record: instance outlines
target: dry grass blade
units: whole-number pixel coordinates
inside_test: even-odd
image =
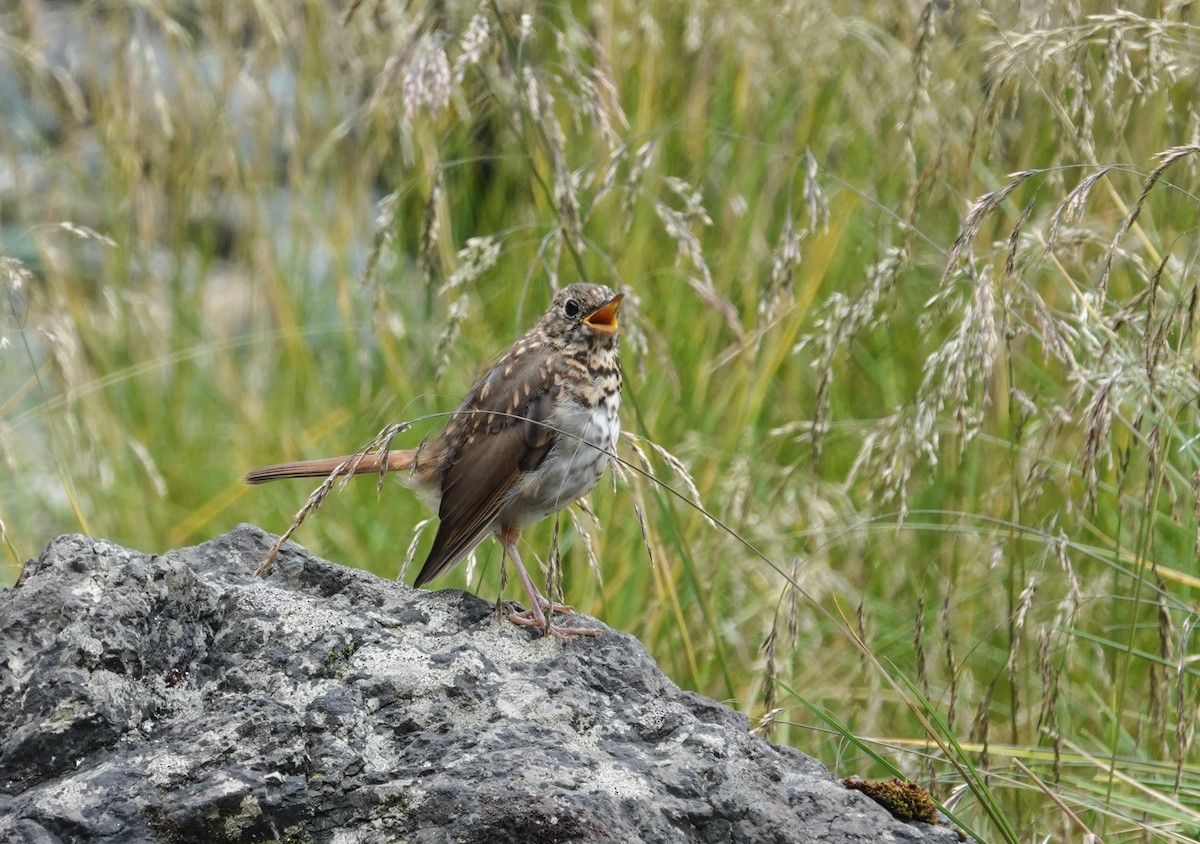
[[[1042,171],[1028,170],[1011,174],[1007,183],[997,190],[983,194],[972,203],[963,219],[960,230],[951,247],[940,283],[945,284],[964,256],[969,255],[971,247],[985,220],[1024,182]]]
[[[756,346],[760,342],[766,327],[775,317],[784,305],[791,302],[793,295],[794,276],[801,262],[801,252],[800,245],[803,237],[795,230],[790,207],[785,214],[784,223],[771,259],[770,272],[767,285],[759,298],[758,311],[760,327],[756,334]]]
[[[436,367],[434,377],[435,383],[440,383],[451,366],[452,360],[451,354],[468,314],[468,298],[464,295],[456,298],[451,302],[447,310],[443,326],[439,332],[435,344],[435,353]]]
[[[913,632],[913,647],[917,687],[925,697],[929,697],[928,675],[926,663],[924,639],[925,625],[925,604],[924,597],[919,597],[917,603],[916,614],[914,619]]]
[[[1005,262],[1005,270],[1004,274],[1006,278],[1011,278],[1014,273],[1018,248],[1020,241],[1020,236],[1023,228],[1028,221],[1035,206],[1035,200],[1031,199],[1024,208],[1014,224],[1009,237],[1009,247]]]
[[[425,529],[435,521],[434,517],[430,517],[419,521],[413,526],[412,533],[412,538],[406,550],[398,575],[398,579],[405,579],[407,575],[408,570],[414,562],[418,546]]]
[[[1087,202],[1096,184],[1114,168],[1110,165],[1099,169],[1082,179],[1079,184],[1068,193],[1066,197],[1056,208],[1051,218],[1045,249],[1047,255],[1052,252],[1059,239],[1063,224],[1076,225],[1081,219]]]
[[[312,492],[303,507],[297,512],[288,528],[278,538],[271,548],[263,561],[254,573],[254,577],[261,577],[266,575],[273,567],[276,558],[282,546],[300,526],[310,513],[318,509],[339,477],[343,476],[352,461],[348,458],[332,472],[319,487]]]
[[[915,43],[912,49],[910,64],[914,78],[908,110],[908,118],[910,122],[918,108],[927,105],[930,101],[930,93],[929,86],[932,76],[931,52],[937,35],[938,11],[936,2],[926,2],[921,9],[915,28]]]
[[[281,548],[301,525],[308,515],[319,508],[335,484],[340,480],[343,486],[355,474],[357,469],[369,454],[378,453],[382,455],[380,474],[380,485],[387,466],[387,454],[391,442],[395,436],[411,427],[413,423],[403,422],[388,425],[377,434],[371,442],[341,462],[310,495],[289,526],[273,545],[263,561],[254,573],[254,577],[262,577],[270,571]]]
[[[689,503],[702,515],[711,527],[717,528],[717,524],[702,504],[700,493],[691,474],[683,462],[666,448],[650,440],[644,440],[657,455],[661,458],[684,485],[690,499]]]
[[[828,230],[830,215],[830,210],[828,198],[818,178],[819,166],[816,158],[811,149],[807,149],[805,153],[805,175],[803,195],[808,215],[808,227],[812,230]]]
[[[458,266],[438,291],[439,295],[445,296],[449,292],[465,284],[473,283],[486,272],[494,267],[500,257],[500,243],[498,238],[494,236],[469,238],[457,256]]]
[[[439,169],[436,174],[426,202],[417,255],[417,265],[427,289],[437,289],[443,273],[440,247],[442,235],[442,220],[440,212],[443,186],[443,172]]]
[[[744,332],[737,310],[731,302],[715,289],[712,273],[699,238],[693,230],[693,225],[705,227],[712,225],[711,218],[701,202],[700,193],[681,179],[671,178],[665,182],[684,202],[684,211],[674,209],[663,200],[654,199],[653,206],[668,235],[677,245],[679,262],[686,260],[697,271],[686,275],[688,283],[705,304],[719,312],[740,343],[744,338]]]
[[[757,737],[769,739],[772,733],[774,727],[779,718],[786,710],[782,708],[776,707],[768,710],[760,717],[758,723],[750,729],[750,734]]]
[[[559,520],[555,519],[553,523],[550,546],[546,558],[546,595],[550,600],[552,605],[547,610],[547,618],[553,618],[553,603],[561,604],[565,600],[563,588],[563,570],[561,554],[559,543]]]
[[[595,544],[593,531],[600,528],[599,522],[594,513],[588,505],[586,497],[578,502],[568,512],[575,535],[579,538],[584,548],[589,567],[598,585],[603,585],[603,576]],[[588,525],[585,525],[578,515],[578,511],[582,511],[588,518]]]
[[[940,616],[940,626],[944,656],[946,664],[945,674],[949,681],[949,694],[946,709],[946,721],[951,729],[956,729],[956,720],[959,689],[959,665],[954,652],[954,644],[953,625],[951,621],[950,597],[947,593],[943,600]]]
[[[642,539],[642,546],[646,552],[651,569],[655,569],[656,561],[653,544],[651,541],[651,534],[648,527],[643,507],[636,499],[633,503],[635,515],[637,519]]]
[[[87,226],[77,224],[71,222],[65,221],[59,223],[58,227],[83,240],[93,240],[98,242],[107,247],[116,247],[117,243],[114,239],[102,234]]]
[[[819,353],[813,367],[818,374],[818,382],[812,412],[811,438],[814,460],[820,462],[831,415],[830,398],[837,370],[836,357],[850,346],[861,331],[876,323],[896,286],[901,273],[908,263],[909,253],[904,248],[892,248],[869,268],[866,284],[852,300],[838,294],[831,296],[823,312],[817,320],[815,333],[802,338],[793,351],[799,353],[813,346],[817,347]]]
[[[371,246],[362,270],[358,276],[359,287],[366,287],[377,280],[377,271],[382,257],[394,244],[399,223],[397,217],[400,212],[400,194],[392,191],[377,202],[378,213]],[[380,297],[376,296],[374,302],[378,304]]]
[[[1189,665],[1195,661],[1191,644],[1193,632],[1198,618],[1192,615],[1181,625],[1176,652],[1178,656],[1175,666],[1174,702],[1175,730],[1173,745],[1174,767],[1174,780],[1171,793],[1175,798],[1179,796],[1184,780],[1184,770],[1190,759],[1195,740],[1200,709],[1197,705],[1193,679],[1189,678]]]
[[[1102,844],[1102,840],[1092,832],[1076,813],[1069,808],[1053,790],[1017,758],[1013,757],[1012,762],[1019,769],[1070,819],[1072,823],[1080,829],[1085,835],[1085,840],[1098,844]]]
[[[1077,333],[1068,322],[1059,318],[1051,309],[1037,290],[1023,285],[1026,301],[1032,310],[1032,318],[1039,331],[1044,356],[1051,356],[1067,365],[1072,373],[1077,373],[1079,368],[1075,353],[1075,346],[1072,341],[1077,339]]]
[[[1182,159],[1200,154],[1200,145],[1191,144],[1172,147],[1159,153],[1155,156],[1160,162],[1150,174],[1143,184],[1142,188],[1131,210],[1114,236],[1107,255],[1101,276],[1099,297],[1102,302],[1106,297],[1114,259],[1120,245],[1137,222],[1147,198],[1167,170]]]
[[[448,106],[453,92],[451,67],[445,48],[448,36],[445,32],[432,32],[418,37],[408,48],[402,62],[401,87],[404,119],[411,123],[420,115],[434,118]]]
[[[1111,415],[1109,400],[1116,385],[1116,376],[1111,376],[1100,384],[1095,391],[1084,412],[1085,438],[1083,448],[1083,463],[1082,472],[1085,485],[1085,500],[1090,510],[1095,511],[1097,499],[1098,473],[1098,462],[1106,451],[1110,427]]]

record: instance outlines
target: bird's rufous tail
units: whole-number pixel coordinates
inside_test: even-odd
[[[411,470],[416,451],[409,449],[356,455],[291,462],[257,468],[247,473],[243,479],[249,484],[258,484],[281,479],[326,477],[341,465],[350,462],[344,474],[379,473],[386,456],[386,465],[383,471],[394,471]]]

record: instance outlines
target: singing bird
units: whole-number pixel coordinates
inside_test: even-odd
[[[440,520],[433,545],[413,585],[420,587],[461,560],[489,534],[495,534],[513,565],[529,600],[529,609],[508,612],[510,622],[536,627],[561,640],[571,635],[597,635],[598,631],[554,624],[550,616],[574,610],[548,600],[538,591],[515,547],[521,529],[565,508],[593,489],[614,457],[620,431],[619,410],[622,379],[619,363],[617,315],[623,296],[603,285],[576,283],[557,292],[545,314],[474,385],[441,432],[418,448],[279,464],[252,470],[244,479],[253,484],[287,478],[326,477],[339,468],[356,473],[401,472],[404,483],[433,499]]]

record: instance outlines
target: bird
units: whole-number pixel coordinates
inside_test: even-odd
[[[597,635],[598,631],[554,623],[553,616],[574,610],[543,597],[522,562],[516,544],[521,530],[563,509],[593,489],[613,459],[621,429],[619,416],[622,382],[619,356],[618,311],[625,296],[599,284],[574,283],[556,292],[546,313],[476,382],[440,432],[416,448],[283,463],[250,470],[244,480],[256,484],[280,479],[326,477],[339,470],[348,474],[397,472],[405,485],[425,494],[440,520],[433,543],[413,586],[421,587],[456,564],[492,533],[511,562],[530,603],[526,610],[509,605],[507,617],[513,624],[537,628],[563,642],[571,635]]]

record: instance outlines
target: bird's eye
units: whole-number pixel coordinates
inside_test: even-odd
[[[569,318],[575,318],[580,314],[581,310],[580,305],[574,299],[568,299],[564,305],[564,313]]]

